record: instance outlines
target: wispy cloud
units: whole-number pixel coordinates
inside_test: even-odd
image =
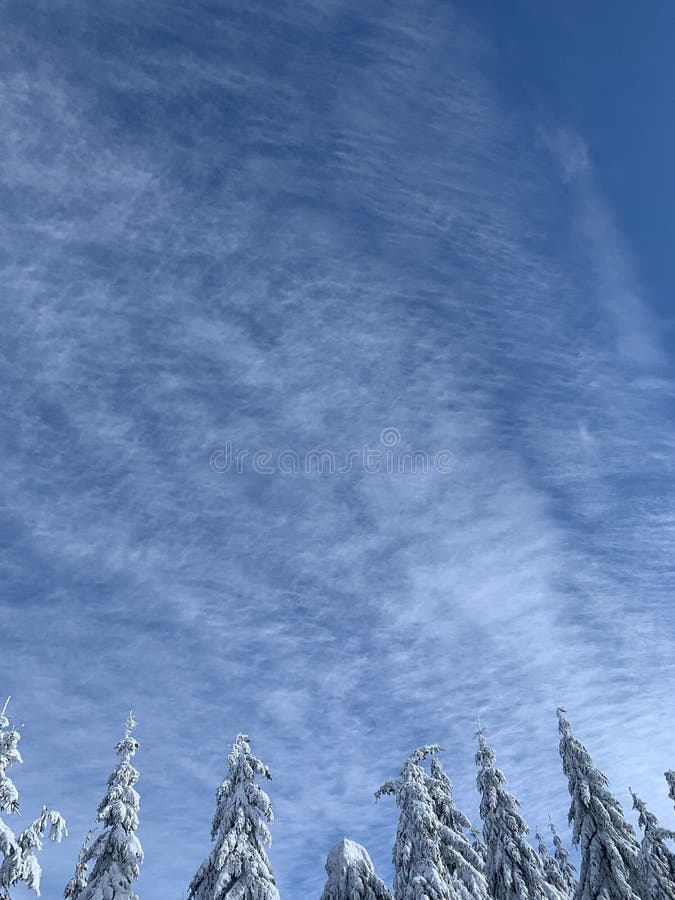
[[[371,796],[415,744],[442,740],[460,802],[475,815],[473,739],[477,715],[488,724],[500,761],[533,826],[567,813],[552,708],[561,701],[625,802],[627,779],[664,817],[670,808],[660,781],[673,742],[661,716],[672,693],[672,613],[668,610],[672,431],[664,414],[673,386],[628,250],[594,181],[592,154],[565,122],[542,123],[509,103],[489,73],[497,51],[471,22],[447,6],[394,4],[365,13],[348,3],[227,5],[227,10],[119,3],[109,12],[66,1],[11,9],[3,87],[3,271],[7,311],[3,337],[5,536],[9,594],[3,610],[3,677],[25,731],[24,807],[48,800],[71,819],[71,853],[50,851],[43,882],[49,897],[65,882],[113,761],[112,747],[130,702],[137,708],[144,848],[143,897],[179,895],[207,850],[214,791],[224,771],[227,741],[242,728],[272,769],[276,821],[272,856],[285,897],[319,895],[326,851],[344,833],[367,845],[379,870],[386,874],[396,814]],[[225,441],[272,449],[375,444],[383,427],[397,427],[406,446],[452,449],[463,465],[457,475],[310,477],[218,476],[209,466],[210,453]]]

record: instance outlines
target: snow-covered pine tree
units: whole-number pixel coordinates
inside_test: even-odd
[[[638,892],[644,900],[675,900],[675,855],[665,842],[675,839],[675,832],[661,827],[655,815],[648,810],[645,803],[631,790],[633,801],[633,808],[639,813],[638,824],[644,830],[638,860]]]
[[[0,714],[0,810],[4,812],[13,813],[18,811],[18,791],[7,774],[7,770],[14,764],[23,762],[18,746],[21,734],[15,729],[10,727],[10,721],[6,714],[8,705],[11,698],[8,697]]]
[[[36,854],[42,847],[42,839],[48,834],[49,839],[58,843],[67,833],[65,821],[57,811],[43,807],[41,816],[16,836],[11,828],[0,818],[0,854],[2,858],[0,865],[0,898],[9,898],[9,888],[21,882],[39,894],[41,870]],[[8,698],[0,714],[0,812],[18,813],[18,791],[6,772],[11,765],[23,762],[18,747],[20,733],[11,726],[7,714]]]
[[[130,711],[124,727],[124,734],[115,749],[120,761],[109,777],[107,791],[98,807],[97,818],[105,829],[96,839],[87,853],[87,862],[93,862],[93,868],[77,900],[138,900],[132,889],[133,882],[138,878],[143,858],[143,851],[136,833],[138,826],[139,796],[134,787],[140,775],[130,762],[140,746],[132,734],[137,722]]]
[[[485,863],[487,856],[487,849],[478,830],[474,825],[470,829],[470,833],[472,838],[471,845],[473,849],[478,855],[482,861],[482,867],[481,871],[485,872]]]
[[[95,830],[91,829],[87,834],[80,849],[74,873],[64,890],[64,900],[75,900],[83,892],[87,885],[89,876],[89,847]]]
[[[456,893],[465,900],[484,900],[488,897],[487,884],[484,872],[485,865],[483,856],[474,848],[466,835],[466,831],[471,832],[471,824],[464,814],[456,805],[453,798],[453,786],[439,759],[435,756],[431,758],[428,788],[438,820],[445,828],[440,830],[439,837],[442,858],[450,875],[455,881]]]
[[[539,900],[543,897],[559,900],[560,894],[546,881],[541,861],[535,850],[524,837],[530,829],[520,813],[518,800],[505,789],[506,780],[502,772],[497,768],[494,750],[488,745],[485,729],[480,729],[477,734],[478,748],[475,759],[478,767],[477,786],[481,797],[480,812],[483,823],[483,836],[487,851],[486,866],[486,876],[490,896],[495,900]]]
[[[675,805],[675,771],[669,770],[664,773],[668,785],[669,791],[669,796]]]
[[[67,835],[66,823],[58,812],[43,807],[41,815],[16,838],[0,819],[0,852],[6,853],[0,869],[0,891],[5,890],[8,894],[8,888],[22,881],[39,896],[40,888],[41,869],[36,855],[42,848],[45,835],[51,840],[58,843]]]
[[[570,896],[567,886],[558,867],[555,857],[551,856],[541,833],[537,831],[535,837],[538,843],[537,849],[541,860],[544,876],[547,882],[561,894],[566,896]]]
[[[607,778],[595,765],[588,751],[572,734],[564,709],[558,708],[557,713],[561,738],[560,748],[563,770],[568,779],[569,790],[572,800],[568,818],[573,827],[573,843],[581,848],[581,864],[577,900],[635,900],[636,894],[634,889],[637,879],[637,863],[639,848],[634,831],[625,818],[621,806],[609,791]]]
[[[268,796],[255,781],[256,776],[271,779],[268,767],[252,754],[248,736],[238,733],[228,757],[228,774],[216,794],[216,808],[211,831],[214,847],[197,872],[188,888],[188,900],[280,900],[271,866],[264,848],[271,840],[268,824],[273,821],[273,810]]]
[[[376,799],[386,794],[393,795],[400,810],[396,839],[392,855],[395,872],[394,893],[396,900],[453,900],[456,896],[453,881],[441,856],[440,841],[440,832],[443,827],[436,814],[433,801],[428,791],[428,776],[421,764],[424,759],[440,752],[443,748],[435,745],[418,748],[405,761],[399,778],[385,783],[375,793]]]
[[[569,853],[563,845],[554,823],[550,821],[550,829],[552,833],[553,841],[555,849],[554,856],[558,869],[565,885],[565,893],[571,897],[575,897],[578,886],[578,882],[576,876],[576,869],[573,864],[569,861]]]
[[[384,883],[376,874],[370,856],[364,847],[344,837],[330,850],[325,867],[328,877],[320,900],[392,900],[390,892]]]

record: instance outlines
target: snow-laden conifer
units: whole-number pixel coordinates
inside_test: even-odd
[[[675,771],[669,770],[664,773],[668,785],[669,791],[669,796],[675,805]]]
[[[565,886],[565,892],[570,896],[575,896],[578,886],[578,882],[576,876],[576,869],[569,859],[569,853],[562,843],[557,831],[555,824],[551,821],[550,826],[555,849],[554,856],[557,866]]]
[[[139,796],[134,787],[140,776],[131,761],[140,745],[132,733],[136,723],[131,711],[124,726],[124,734],[115,749],[120,761],[109,777],[107,791],[98,807],[97,818],[104,829],[91,846],[87,854],[87,862],[93,862],[93,868],[77,900],[138,900],[132,889],[133,882],[138,878],[143,858],[143,851],[136,833],[138,826]]]
[[[392,856],[395,872],[394,893],[396,900],[449,900],[456,897],[456,889],[441,854],[440,833],[443,828],[438,818],[428,787],[428,776],[421,764],[424,759],[439,752],[443,749],[435,744],[417,749],[405,761],[399,778],[384,783],[375,794],[376,798],[386,794],[393,795],[400,810],[399,821]]]
[[[634,831],[625,818],[621,806],[609,791],[607,778],[595,765],[588,751],[572,734],[564,709],[557,709],[560,734],[560,753],[572,800],[568,818],[573,827],[573,843],[581,848],[581,864],[577,900],[635,900],[636,895],[633,887],[636,882],[639,847]]]
[[[490,896],[496,900],[539,900],[543,897],[558,900],[560,895],[555,888],[546,882],[541,861],[535,850],[524,837],[530,830],[519,810],[519,801],[505,789],[506,780],[502,772],[497,768],[494,750],[488,745],[485,729],[478,731],[478,750],[475,757],[478,768],[477,786],[481,796],[480,812],[483,823],[483,836],[487,851],[486,866],[486,876]]]
[[[12,886],[21,882],[40,895],[41,868],[36,855],[42,848],[45,835],[58,844],[67,834],[65,821],[58,812],[43,807],[42,814],[16,837],[0,819],[0,851],[5,855],[0,868],[0,890],[7,890]]]
[[[563,895],[570,896],[567,885],[558,867],[555,857],[550,855],[549,851],[540,832],[536,832],[535,837],[538,844],[537,848],[542,865],[545,881]]]
[[[384,883],[377,875],[366,848],[344,837],[330,850],[325,867],[327,875],[327,880],[320,900],[392,900],[390,892]]]
[[[256,776],[271,779],[268,767],[252,754],[248,736],[238,733],[228,759],[229,772],[216,794],[217,803],[211,831],[214,847],[197,872],[189,887],[188,900],[280,900],[273,873],[263,845],[272,843],[268,823],[273,822],[273,810],[268,796],[255,781]]]
[[[23,760],[18,749],[20,734],[15,728],[10,727],[10,722],[6,714],[10,698],[7,699],[0,715],[0,811],[11,813],[18,812],[18,791],[6,771],[15,763],[21,764]]]
[[[430,765],[430,775],[428,779],[428,788],[438,820],[445,828],[439,830],[439,839],[441,854],[448,872],[453,879],[457,895],[465,900],[484,900],[487,896],[487,884],[484,872],[484,857],[472,845],[465,832],[471,832],[471,823],[454,802],[452,783],[438,758],[432,757]]]
[[[482,866],[481,871],[485,872],[485,864],[487,856],[487,848],[486,848],[479,831],[474,825],[470,829],[471,838],[472,838],[471,844],[472,848],[479,856],[482,862]]]
[[[67,834],[66,823],[58,812],[43,807],[40,817],[24,829],[17,837],[11,828],[0,817],[0,897],[9,897],[9,888],[21,882],[40,895],[41,869],[36,854],[42,847],[42,841],[46,834],[50,840],[59,843]],[[9,697],[0,714],[0,812],[17,813],[19,808],[18,791],[7,773],[12,764],[23,762],[18,747],[20,733],[12,727],[6,714]]]
[[[661,827],[655,815],[648,810],[645,803],[631,790],[633,801],[633,808],[639,813],[638,824],[644,830],[638,858],[638,874],[637,893],[645,900],[675,900],[675,855],[665,842],[675,839],[675,832]]]
[[[64,900],[75,900],[84,890],[87,886],[89,878],[89,852],[90,844],[94,834],[93,828],[86,835],[79,852],[75,870],[73,875],[64,889]]]

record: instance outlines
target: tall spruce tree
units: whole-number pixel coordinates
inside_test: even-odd
[[[634,831],[625,818],[621,806],[609,791],[607,778],[595,765],[588,751],[572,734],[564,709],[558,708],[560,747],[563,770],[568,779],[569,792],[572,800],[568,818],[573,827],[573,843],[581,848],[581,864],[577,900],[635,900],[639,847]]]
[[[42,847],[42,839],[47,835],[52,841],[59,842],[67,835],[66,823],[58,812],[44,807],[40,816],[17,836],[9,826],[0,818],[0,855],[2,859],[0,866],[0,898],[10,898],[9,889],[22,882],[39,896],[41,869],[36,854]],[[18,747],[20,736],[19,731],[10,726],[10,719],[6,716],[9,697],[0,713],[0,812],[19,813],[18,792],[7,772],[11,765],[23,763]]]
[[[471,833],[471,823],[454,802],[452,782],[444,770],[441,761],[436,757],[432,757],[430,765],[430,775],[428,779],[428,788],[437,817],[444,828],[439,830],[439,839],[442,858],[450,875],[454,880],[457,895],[467,900],[484,900],[488,896],[484,857],[474,847],[467,836],[466,832]]]
[[[370,856],[364,847],[344,837],[330,850],[325,867],[327,874],[327,880],[320,900],[392,900],[390,892],[384,883],[376,874]]]
[[[638,824],[644,830],[638,858],[638,893],[645,900],[675,900],[675,855],[665,842],[675,840],[675,832],[661,827],[656,816],[648,810],[645,803],[631,790],[633,801],[633,808],[639,813]]]
[[[229,772],[216,794],[217,804],[211,831],[214,847],[197,872],[189,887],[188,900],[280,900],[273,873],[263,845],[272,843],[268,823],[273,822],[273,810],[268,796],[255,781],[256,776],[271,779],[268,767],[251,753],[248,735],[238,734],[228,758]]]
[[[563,881],[565,885],[565,892],[568,896],[575,897],[578,887],[578,882],[576,876],[576,869],[569,859],[569,853],[563,845],[554,823],[550,821],[550,828],[555,849],[554,854],[554,858]]]
[[[477,734],[478,748],[475,759],[478,767],[477,786],[481,796],[480,812],[483,823],[483,837],[487,849],[486,875],[490,896],[495,900],[539,900],[543,897],[557,900],[560,896],[554,887],[547,883],[540,858],[524,836],[529,832],[529,827],[520,813],[518,800],[505,789],[506,780],[502,772],[497,768],[494,750],[488,745],[485,729],[480,729]]]
[[[429,778],[421,764],[427,757],[435,755],[443,749],[439,746],[431,745],[418,748],[405,761],[399,778],[385,783],[375,793],[376,798],[386,795],[393,795],[400,810],[396,839],[392,854],[395,872],[394,893],[396,900],[451,900],[457,896],[454,881],[447,868],[441,853],[441,832],[444,827],[439,821],[429,789]]]
[[[78,900],[138,900],[132,889],[133,882],[138,878],[143,858],[143,851],[136,833],[138,826],[139,796],[134,787],[140,775],[130,762],[140,746],[132,734],[137,722],[130,711],[124,727],[124,734],[115,749],[120,761],[109,777],[107,791],[98,807],[97,818],[105,829],[96,839],[87,853],[87,861],[94,864],[88,879],[81,871],[79,876],[87,882],[78,896]]]

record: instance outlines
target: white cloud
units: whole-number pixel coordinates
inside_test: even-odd
[[[562,826],[567,805],[556,749],[554,702],[567,703],[571,719],[625,799],[628,777],[662,815],[670,808],[660,778],[673,742],[660,716],[672,691],[672,641],[663,622],[672,518],[668,474],[672,435],[658,407],[672,384],[623,241],[595,185],[583,140],[564,128],[550,131],[559,174],[541,157],[536,127],[520,126],[483,70],[491,49],[470,24],[448,10],[417,16],[398,4],[386,22],[368,19],[343,53],[330,54],[341,6],[311,16],[313,40],[329,42],[313,56],[296,9],[281,7],[271,34],[238,17],[186,23],[167,15],[167,34],[184,34],[186,49],[157,46],[142,32],[143,54],[97,56],[91,42],[67,43],[72,58],[6,82],[5,184],[22,215],[4,211],[10,241],[7,376],[10,451],[3,458],[9,508],[14,592],[4,623],[15,653],[6,678],[36,737],[26,734],[26,809],[41,801],[46,786],[71,820],[72,847],[45,874],[45,890],[63,882],[112,764],[112,748],[130,699],[138,706],[145,894],[180,890],[206,851],[213,793],[224,771],[227,739],[244,727],[274,772],[275,864],[286,896],[320,890],[323,854],[344,833],[367,845],[380,871],[387,869],[396,813],[371,794],[416,743],[441,740],[460,801],[475,813],[472,735],[478,713],[488,722],[501,762],[533,825],[552,813]],[[453,449],[463,468],[451,476],[219,477],[209,469],[209,454],[229,438],[246,449],[374,446],[387,425],[398,427],[406,447]],[[89,10],[88,26],[101,35],[113,24]],[[92,72],[82,87],[63,69]]]

